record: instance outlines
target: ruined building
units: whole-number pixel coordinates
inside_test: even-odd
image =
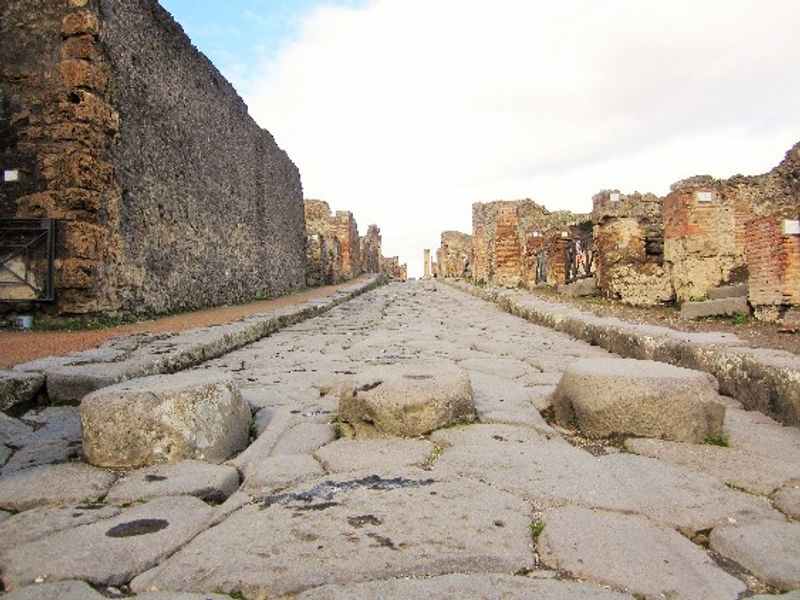
[[[0,184],[0,233],[8,244],[28,247],[5,261],[5,273],[24,273],[13,285],[0,278],[0,298],[55,298],[49,309],[61,313],[164,311],[181,307],[237,302],[265,293],[278,293],[304,283],[306,252],[302,195],[299,171],[270,135],[253,121],[240,97],[155,0],[7,0],[0,5],[0,160],[4,178]]]
[[[594,244],[597,256],[597,284],[603,294],[633,304],[653,304],[670,301],[703,300],[715,287],[732,283],[747,283],[748,299],[758,319],[777,320],[800,304],[800,145],[796,144],[777,167],[764,175],[717,180],[708,176],[697,176],[675,183],[663,200],[651,195],[622,196],[617,192],[602,192],[594,197]]]
[[[382,253],[380,228],[374,224],[368,226],[366,235],[360,238],[360,246],[362,261],[362,268],[365,273],[382,273],[382,268],[381,261]]]
[[[551,212],[544,207],[529,199],[513,201],[498,201],[487,203],[475,203],[472,207],[472,278],[479,283],[490,283],[510,287],[536,285],[536,255],[542,253],[562,255],[565,250],[564,244],[558,241],[562,236],[561,232],[571,224],[585,219],[585,215],[578,215],[565,211]],[[556,232],[555,237],[545,238],[546,244],[536,238],[542,238],[543,232]],[[559,262],[547,260],[552,269],[559,269]],[[554,270],[552,275],[555,279],[558,275]],[[562,275],[565,268],[560,264]]]
[[[407,264],[400,264],[398,255],[393,257],[381,257],[382,273],[392,279],[400,281],[406,281],[407,277]]]
[[[356,277],[363,273],[384,273],[399,280],[399,267],[397,257],[393,264],[382,257],[381,237],[380,228],[374,224],[368,226],[366,235],[359,237],[358,226],[351,212],[338,210],[334,215],[326,202],[319,200],[305,200],[305,212],[307,243],[307,278],[309,285],[325,285],[337,283]]]
[[[448,278],[469,278],[471,273],[472,236],[455,231],[446,231],[441,234],[441,244],[436,253],[437,276]]]
[[[600,192],[593,197],[592,230],[596,284],[605,296],[624,300],[631,304],[647,305],[671,301],[673,293],[668,274],[663,267],[664,257],[664,228],[661,214],[662,200],[652,194],[623,194],[617,190]]]
[[[308,285],[325,285],[334,283],[342,280],[341,248],[334,231],[334,223],[329,205],[324,200],[304,200],[306,229],[307,267],[307,274],[306,278]]]

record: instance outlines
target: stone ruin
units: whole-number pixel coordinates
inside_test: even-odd
[[[560,286],[584,279],[594,283],[588,289],[632,305],[653,305],[676,301],[683,302],[719,296],[716,287],[741,283],[757,318],[768,320],[797,319],[800,296],[800,144],[796,144],[777,167],[765,175],[716,180],[708,176],[693,177],[674,184],[666,197],[660,198],[652,194],[624,194],[617,190],[603,190],[594,196],[591,216],[560,211],[552,213],[530,199],[473,204],[473,235],[444,231],[438,254],[438,276],[469,278],[480,284],[488,283],[508,287]]]
[[[436,251],[437,277],[450,278],[468,278],[471,274],[471,260],[472,236],[455,231],[446,231],[441,234],[441,247]]]
[[[347,211],[338,211],[333,215],[328,203],[320,200],[308,199],[304,201],[305,207],[307,262],[307,280],[309,285],[326,285],[338,283],[354,278],[363,273],[382,273],[394,279],[405,279],[397,257],[386,259],[382,256],[380,228],[376,225],[369,225],[365,236],[359,236],[358,226],[352,214]]]
[[[269,133],[254,122],[241,98],[156,1],[92,0],[62,1],[5,2],[0,9],[0,163],[5,176],[0,184],[0,219],[24,219],[27,224],[56,219],[52,254],[33,265],[31,280],[17,287],[34,289],[33,279],[52,277],[57,294],[54,304],[37,304],[37,309],[60,313],[143,312],[240,302],[262,294],[280,293],[304,284],[306,255],[301,182],[298,170]],[[24,289],[3,294],[19,297]]]

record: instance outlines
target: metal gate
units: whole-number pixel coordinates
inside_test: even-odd
[[[569,240],[565,250],[565,283],[571,283],[579,279],[586,278],[593,275],[593,260],[592,239],[591,235],[587,235]]]
[[[0,219],[0,302],[16,302],[51,301],[55,299],[54,278],[55,243],[55,221],[51,219]]]

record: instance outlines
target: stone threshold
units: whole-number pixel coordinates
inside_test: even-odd
[[[496,304],[503,310],[539,325],[562,332],[627,358],[658,361],[710,373],[718,380],[720,392],[741,402],[746,409],[759,411],[772,417],[786,425],[800,426],[800,356],[781,350],[748,347],[738,336],[729,333],[705,332],[701,333],[685,332],[662,326],[632,323],[613,317],[600,317],[560,303],[540,300],[523,290],[479,287],[460,280],[438,280],[451,287]]]
[[[384,284],[387,280],[381,275],[375,275],[365,280],[340,285],[335,292],[294,306],[282,307],[251,315],[232,322],[187,330],[179,333],[153,334],[135,334],[113,339],[96,348],[63,356],[49,357],[14,366],[11,371],[0,372],[0,404],[4,410],[32,399],[45,385],[50,402],[56,404],[78,403],[83,396],[98,389],[137,377],[178,372],[245,346],[288,326],[319,315],[359,295]]]

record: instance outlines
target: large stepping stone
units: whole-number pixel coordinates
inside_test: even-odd
[[[133,580],[130,587],[136,593],[150,589],[197,591],[212,589],[227,593],[237,591],[246,597],[279,597],[328,583],[347,583],[403,576],[431,576],[454,572],[516,572],[534,567],[530,530],[530,506],[524,501],[480,483],[461,480],[449,482],[433,481],[425,471],[407,470],[391,478],[355,474],[329,479],[319,479],[266,499],[262,506],[245,506],[216,527],[205,532],[159,566]]]
[[[568,506],[544,512],[542,519],[544,528],[538,539],[539,552],[543,564],[551,568],[567,571],[578,578],[587,578],[599,583],[624,588],[649,598],[729,600],[747,589],[744,583],[721,570],[704,551],[674,530],[655,524],[645,517]]]
[[[160,375],[133,380],[101,389],[84,397],[80,407],[84,452],[89,462],[98,466],[121,468],[133,468],[193,458],[216,463],[222,462],[248,444],[251,412],[231,378],[211,373],[186,372],[173,375]]]
[[[364,371],[343,387],[339,398],[339,419],[345,432],[367,437],[384,436],[416,437],[456,423],[473,421],[476,417],[470,380],[468,375],[451,363],[433,361],[425,364],[402,364],[373,367]]]
[[[195,497],[175,497],[155,500],[132,508],[111,519],[58,532],[43,539],[20,545],[0,555],[0,567],[6,589],[12,590],[42,579],[49,581],[80,579],[99,585],[119,585],[127,582],[140,573],[156,565],[192,538],[207,525],[214,510]]]
[[[179,463],[158,465],[130,472],[116,481],[105,498],[106,503],[125,504],[147,499],[169,496],[180,496],[184,495],[195,496],[207,501],[222,502],[237,490],[240,484],[238,471],[234,467],[223,465],[216,465],[194,460],[187,460]]]
[[[709,434],[721,434],[726,407],[720,401],[713,378],[708,374],[658,362],[629,359],[602,358],[577,361],[567,368],[552,397],[556,421],[565,426],[579,428],[584,435],[594,438],[628,435],[659,438],[677,441],[702,442]]]
[[[438,600],[495,600],[499,598],[541,600],[632,600],[630,595],[603,588],[590,583],[537,578],[489,573],[485,574],[453,574],[424,579],[394,579],[351,584],[321,586],[297,595],[298,600],[369,600],[377,598],[384,600],[406,600],[412,598],[434,598]]]
[[[0,477],[0,508],[17,511],[21,511],[40,506],[91,502],[105,495],[116,478],[113,473],[81,463],[64,463],[55,465],[46,465],[23,470]]]
[[[767,584],[784,591],[800,588],[800,523],[769,520],[761,522],[721,526],[713,529],[710,536],[710,547],[715,551],[739,563]]]

